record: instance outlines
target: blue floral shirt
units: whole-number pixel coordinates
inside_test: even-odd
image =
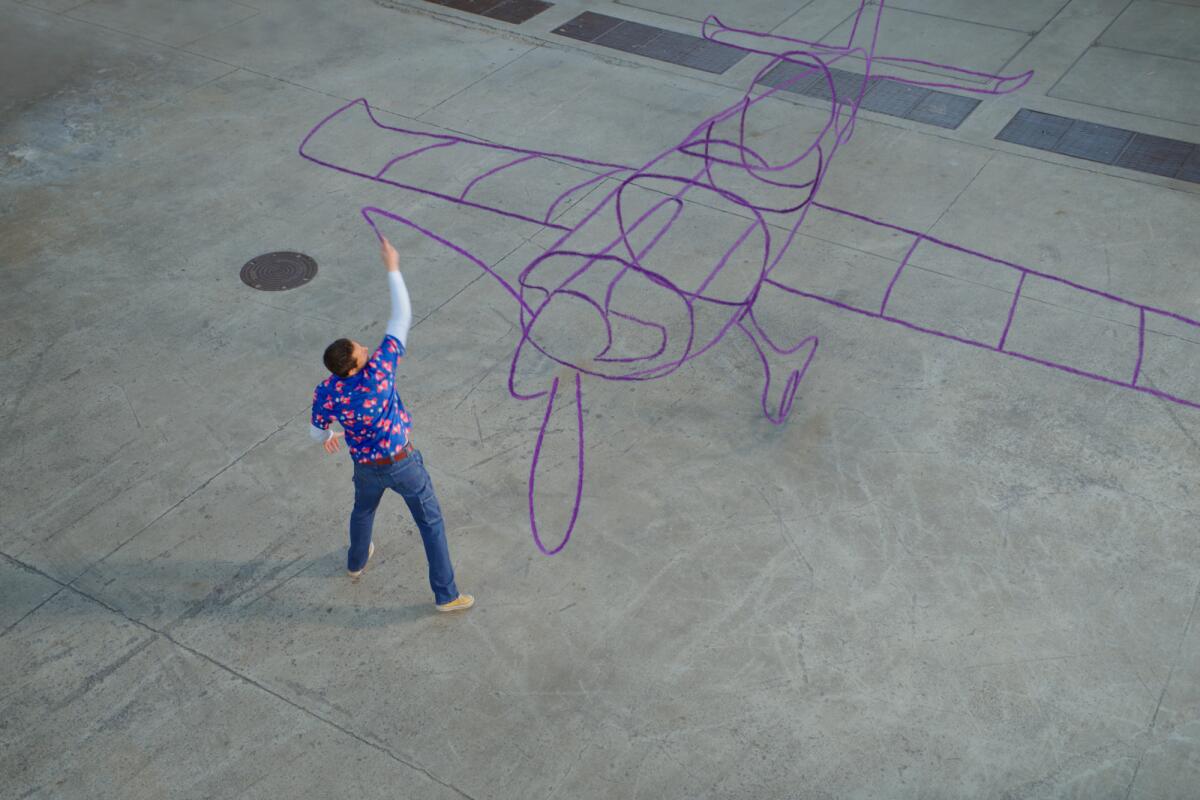
[[[312,410],[312,425],[326,431],[335,420],[342,426],[351,458],[358,463],[367,463],[393,457],[410,439],[411,423],[395,387],[395,374],[398,362],[405,354],[404,344],[389,334],[359,372],[344,379],[332,374],[315,388]]]

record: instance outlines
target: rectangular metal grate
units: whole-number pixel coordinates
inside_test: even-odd
[[[721,74],[740,61],[747,55],[745,51],[694,36],[592,12],[584,12],[551,32],[565,37],[715,74]]]
[[[540,0],[426,0],[433,4],[502,21],[518,24],[522,23],[551,7],[554,4]]]
[[[1055,146],[1055,152],[1111,165],[1126,147],[1133,135],[1130,131],[1078,120],[1076,120]]]
[[[786,61],[782,61],[761,77],[757,83],[763,85],[799,94],[804,94],[805,90],[816,81],[823,78],[823,74],[814,68]]]
[[[475,14],[482,14],[494,7],[501,4],[505,0],[428,0],[428,2],[457,10]]]
[[[957,128],[980,102],[976,99],[873,77],[868,80],[861,102],[861,108],[875,112],[952,129]],[[829,101],[836,90],[838,103],[853,103],[863,88],[864,75],[831,67],[828,77],[821,71],[796,79],[791,85],[783,86],[787,79],[805,75],[806,68],[802,65],[784,61],[780,63],[758,80],[758,84],[775,87],[805,96]]]
[[[617,25],[594,39],[592,43],[626,52],[636,52],[638,48],[647,44],[651,41],[660,33],[661,29],[651,26],[629,21],[622,21]]]
[[[864,89],[863,83],[865,79],[864,75],[835,68],[831,68],[827,77],[822,71],[817,76],[817,80],[807,86],[803,94],[807,96],[825,100],[831,100],[835,91],[839,103],[854,103]]]
[[[637,54],[663,61],[678,63],[696,49],[700,41],[697,37],[671,31],[663,31],[648,42],[634,50]]]
[[[995,138],[1004,141],[1044,150],[1053,150],[1072,124],[1073,120],[1061,116],[1046,114],[1022,108]]]
[[[1175,176],[1194,150],[1195,145],[1181,141],[1144,134],[1137,132],[1116,161],[1114,165],[1143,172],[1170,177]]]
[[[621,24],[622,20],[612,17],[591,12],[584,12],[555,29],[551,32],[580,41],[591,42],[604,33]]]
[[[926,88],[886,80],[873,80],[873,85],[863,99],[861,107],[867,110],[892,116],[904,118],[931,92]]]
[[[932,91],[924,98],[906,115],[907,119],[930,124],[949,129],[957,129],[966,118],[981,103],[978,99],[937,91]]]
[[[1175,177],[1178,179],[1193,182],[1200,183],[1200,146],[1197,146],[1192,152],[1188,159],[1184,163]]]
[[[684,66],[715,74],[722,74],[741,60],[747,55],[745,51],[701,38],[699,45],[678,63]]]
[[[995,138],[1000,140],[1132,170],[1200,184],[1200,145],[1099,124],[1025,109],[1021,109]]]
[[[486,17],[516,24],[520,24],[550,8],[553,4],[539,0],[507,0],[484,13]]]

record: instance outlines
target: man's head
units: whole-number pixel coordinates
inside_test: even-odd
[[[330,372],[339,377],[345,378],[353,375],[363,368],[369,358],[369,352],[365,346],[353,340],[343,338],[335,341],[326,348],[324,355],[324,364]]]

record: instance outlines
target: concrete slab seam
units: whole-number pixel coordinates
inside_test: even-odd
[[[77,587],[62,581],[20,560],[6,554],[0,553],[3,558],[59,586],[59,592],[65,589],[165,641],[185,652],[210,664],[258,690],[265,693],[353,739],[385,755],[396,762],[422,774],[430,780],[454,792],[466,800],[476,799],[451,783],[442,779],[426,768],[410,759],[406,759],[386,745],[371,740],[284,695],[214,657],[184,643],[170,634],[134,617]]]

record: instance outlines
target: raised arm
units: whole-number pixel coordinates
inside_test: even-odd
[[[407,336],[411,323],[412,315],[410,299],[402,276],[399,270],[399,254],[385,237],[381,237],[381,256],[387,270],[391,301],[391,315],[386,326],[386,334],[396,337],[407,350]]]

